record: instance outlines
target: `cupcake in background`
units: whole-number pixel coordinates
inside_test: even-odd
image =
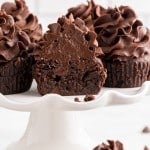
[[[69,17],[71,13],[75,19],[78,18],[82,19],[85,23],[85,24],[89,29],[93,30],[93,25],[95,21],[95,19],[96,19],[102,15],[105,11],[106,9],[100,5],[97,4],[93,1],[95,0],[90,0],[92,1],[88,1],[87,0],[88,4],[84,4],[84,3],[74,7],[68,9],[68,14],[67,12],[66,17]]]
[[[41,24],[38,23],[38,20],[36,16],[35,16],[31,13],[30,12],[24,0],[15,0],[15,2],[6,2],[2,4],[1,9],[6,11],[6,13],[12,16],[13,16],[14,20],[16,25],[20,27],[23,31],[27,33],[30,38],[31,42],[35,44],[36,44],[36,42],[40,40],[42,37],[42,28]]]
[[[116,87],[123,88],[136,87],[141,86],[143,82],[150,79],[150,31],[148,28],[144,27],[142,22],[138,19],[133,9],[127,6],[121,6],[117,8],[108,8],[101,16],[97,18],[94,24],[94,29],[97,34],[97,38],[99,45],[102,49],[105,55],[102,60],[107,70],[108,77],[107,78],[104,86],[109,87]]]
[[[31,85],[32,81],[32,69],[33,57],[31,54],[32,45],[29,36],[16,25],[13,17],[12,16],[7,14],[4,10],[0,10],[0,93],[5,94],[13,94],[23,92],[29,89]]]

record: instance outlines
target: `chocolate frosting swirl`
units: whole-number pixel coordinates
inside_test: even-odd
[[[122,59],[120,60],[125,59],[129,57],[135,58],[142,58],[149,59],[150,55],[150,31],[149,29],[144,27],[141,21],[137,19],[137,17],[135,13],[130,7],[126,6],[121,6],[118,8],[108,8],[108,9],[103,15],[98,18],[94,25],[95,31],[97,33],[99,46],[100,46],[107,57],[107,58]]]
[[[0,11],[0,63],[4,63],[10,61],[19,56],[24,56],[30,48],[30,39],[28,35],[25,32],[21,31],[19,27],[15,25],[15,24],[14,20],[12,16],[5,13],[7,12],[4,11]]]
[[[94,20],[98,17],[100,17],[102,12],[106,10],[102,7],[103,6],[97,5],[95,4],[93,0],[90,1],[89,0],[87,5],[85,4],[81,4],[75,7],[73,7],[69,9],[68,8],[68,12],[66,16],[68,17],[71,13],[74,17],[74,18],[78,18],[76,17],[80,18],[85,21],[85,23],[87,26],[88,27],[91,29],[93,29],[93,24]]]
[[[28,8],[24,0],[15,0],[15,3],[11,2],[5,2],[1,7],[1,9],[5,10],[7,13],[8,14],[13,16],[16,24],[17,25],[24,31],[28,34],[31,40],[31,42],[35,42],[40,40],[42,36],[42,28],[40,24],[38,24],[38,20],[37,17],[33,15],[33,14],[29,12]]]
[[[92,150],[124,150],[123,144],[119,141],[108,140],[108,142],[107,140],[108,144],[103,143],[100,145],[99,145]]]

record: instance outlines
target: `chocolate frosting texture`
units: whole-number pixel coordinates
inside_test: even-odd
[[[121,142],[117,141],[108,140],[108,144],[103,143],[100,145],[99,145],[92,150],[124,150],[123,145]]]
[[[64,46],[67,46],[67,42],[69,44],[68,46],[72,44],[73,44],[73,42],[71,43],[67,41],[71,40],[71,37],[67,37],[71,34],[72,31],[70,29],[70,34],[69,32],[68,34],[70,26],[72,26],[73,30],[77,30],[80,34],[79,35],[83,36],[85,33],[85,37],[88,43],[90,43],[89,49],[91,48],[92,50],[86,53],[87,57],[99,56],[103,55],[101,48],[98,48],[98,44],[96,38],[96,34],[88,29],[84,22],[84,21],[79,18],[74,19],[73,15],[70,15],[69,18],[63,17],[58,19],[58,23],[51,24],[47,27],[49,27],[49,29],[46,34],[45,33],[43,40],[39,43],[41,43],[40,48],[43,51],[40,53],[41,52],[37,53],[42,55],[40,56],[46,57],[50,57],[54,58],[56,57],[56,59],[61,58],[62,60],[63,55],[59,57],[59,56],[55,56],[56,54],[56,52],[52,50],[50,51],[52,52],[47,52],[47,50],[49,50],[48,46],[51,45],[55,46],[54,45],[56,44],[53,44],[53,40],[58,37],[62,35],[64,30],[67,29],[65,32],[66,32],[66,37],[65,37],[64,41],[67,40]],[[80,49],[84,49],[82,47],[78,47],[78,48],[80,51],[80,54],[86,57],[84,51],[83,51]],[[70,59],[71,59],[69,55],[65,55],[65,60]],[[71,54],[76,56],[76,51],[73,51],[71,52],[75,54]],[[87,46],[87,43],[85,43],[85,46]],[[76,46],[74,44],[72,48]],[[49,55],[47,54],[52,53]],[[78,36],[77,38],[79,38]],[[82,36],[81,38],[83,38]],[[57,40],[56,42],[58,42]],[[61,44],[63,44],[62,42]],[[66,53],[65,51],[64,53]],[[42,46],[43,45],[45,46]]]
[[[15,0],[14,4],[13,2],[5,2],[1,7],[1,9],[5,10],[7,13],[8,14],[13,16],[16,24],[17,25],[24,31],[28,34],[31,40],[31,42],[35,42],[40,40],[42,36],[42,28],[40,24],[38,24],[38,20],[36,16],[35,16],[31,13],[29,11],[24,0]]]
[[[85,4],[81,4],[75,7],[73,7],[69,9],[68,8],[68,12],[66,16],[68,17],[71,13],[74,17],[75,18],[80,18],[85,21],[86,26],[87,26],[91,29],[93,29],[93,22],[94,22],[96,18],[101,16],[101,12],[102,14],[104,10],[105,12],[105,10],[102,6],[98,5],[95,4],[93,0],[90,1],[89,0],[87,5]]]
[[[4,11],[0,11],[0,63],[4,63],[10,61],[15,58],[19,56],[27,54],[27,52],[30,48],[31,45],[29,36],[24,32],[20,30],[21,29],[17,26],[15,24],[14,20],[12,16],[5,13],[7,12]]]
[[[94,24],[95,32],[97,33],[98,37],[97,37],[99,45],[100,46],[107,57],[108,58],[121,59],[126,60],[126,58],[131,57],[136,59],[137,58],[143,58],[148,60],[150,56],[150,31],[148,28],[144,27],[141,21],[137,19],[137,17],[135,13],[130,7],[126,6],[121,6],[118,8],[108,8],[102,16],[98,17],[98,18]]]

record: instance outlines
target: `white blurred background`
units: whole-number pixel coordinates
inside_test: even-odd
[[[58,17],[59,17],[66,13],[68,8],[76,5],[82,3],[87,3],[87,0],[48,0],[26,0],[26,2],[27,4],[30,9],[30,11],[37,15],[39,18],[39,20],[42,24],[45,31],[46,29],[46,28],[48,24],[56,21]],[[96,0],[94,1],[106,7],[109,6],[129,5],[133,8],[134,8],[139,17],[144,23],[145,26],[150,27],[150,8],[147,0],[137,0],[139,1],[133,0]],[[7,1],[15,1],[13,0],[0,0],[0,4]]]

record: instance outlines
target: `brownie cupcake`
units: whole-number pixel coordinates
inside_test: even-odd
[[[5,94],[13,94],[23,92],[29,89],[31,85],[32,81],[32,62],[33,58],[30,54],[30,50],[32,49],[32,44],[31,44],[29,36],[17,26],[15,24],[13,17],[9,15],[4,11],[0,11],[0,93]]]
[[[102,61],[107,70],[108,76],[104,86],[109,87],[129,88],[141,86],[143,82],[150,79],[150,31],[148,28],[144,27],[141,21],[137,19],[137,17],[135,13],[130,7],[126,6],[121,6],[118,8],[109,8],[102,16],[98,17],[94,25],[95,32],[97,33],[97,38],[99,45],[102,49],[105,55]]]
[[[34,76],[37,82],[38,89],[39,93],[43,95],[49,93],[56,93],[62,95],[78,95],[93,94],[97,94],[100,90],[104,83],[106,78],[106,72],[101,61],[98,57],[99,57],[103,54],[101,49],[96,45],[96,33],[89,31],[82,20],[78,18],[74,20],[72,16],[68,17],[70,18],[63,17],[59,19],[57,23],[51,24],[49,26],[49,30],[46,32],[38,50],[35,54],[36,63],[34,67]]]
[[[30,38],[31,42],[36,44],[36,42],[40,40],[42,37],[42,28],[41,24],[38,23],[38,20],[36,16],[35,16],[31,13],[30,13],[28,8],[24,0],[15,0],[15,2],[6,2],[2,4],[1,9],[6,11],[6,13],[12,16],[13,16],[16,26],[17,25],[25,32],[27,33]]]
[[[81,4],[75,7],[69,8],[68,10],[68,14],[67,12],[66,17],[69,17],[71,13],[73,15],[75,19],[78,18],[82,19],[85,23],[88,28],[92,30],[93,30],[93,25],[95,21],[95,19],[96,19],[102,15],[106,10],[105,8],[100,5],[98,5],[92,0],[87,2],[89,3],[87,4]]]

